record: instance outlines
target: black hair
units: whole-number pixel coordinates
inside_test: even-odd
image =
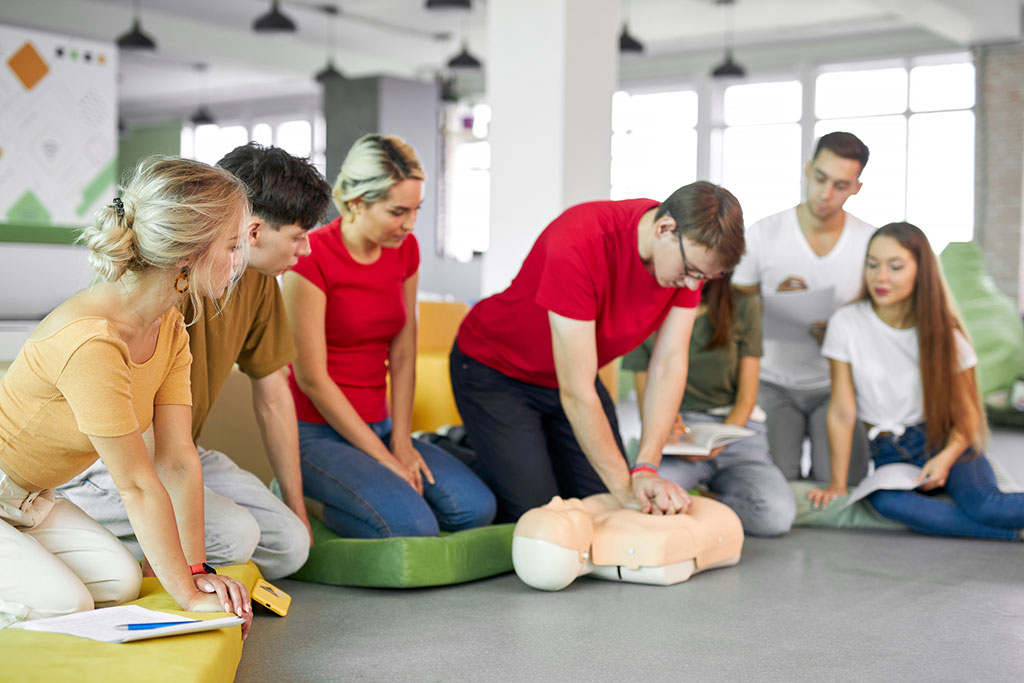
[[[834,132],[822,136],[817,142],[812,160],[817,158],[822,150],[828,150],[839,157],[859,161],[862,172],[868,161],[869,155],[869,148],[856,136],[847,132]]]
[[[258,216],[270,227],[276,230],[285,225],[297,224],[307,231],[320,223],[331,200],[331,188],[324,178],[309,161],[292,155],[277,147],[265,147],[253,141],[233,149],[216,164],[241,179],[248,187],[253,214]]]

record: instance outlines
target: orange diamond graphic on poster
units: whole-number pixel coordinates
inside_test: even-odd
[[[8,59],[8,65],[24,86],[26,90],[31,90],[49,71],[49,67],[35,48],[29,41],[22,46]]]

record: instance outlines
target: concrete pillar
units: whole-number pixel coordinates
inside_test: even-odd
[[[427,175],[424,201],[418,217],[415,234],[420,246],[421,262],[419,273],[419,289],[422,294],[449,296],[466,301],[474,300],[479,296],[480,264],[478,260],[467,263],[445,260],[437,252],[438,201],[443,180],[441,165],[439,123],[439,94],[437,84],[389,77],[369,77],[365,78],[330,81],[325,85],[323,103],[327,137],[326,164],[328,182],[332,184],[351,145],[363,134],[377,132],[386,135],[397,135],[413,146]]]
[[[565,208],[578,202],[608,198],[610,189],[611,100],[617,83],[618,63],[619,0],[489,0],[488,7],[487,96],[493,111],[489,135],[491,150],[490,246],[483,260],[483,295],[504,289],[511,282],[540,231]]]
[[[1024,49],[1019,45],[978,48],[975,53],[978,96],[977,107],[975,197],[975,239],[983,250],[989,272],[1000,290],[1017,300],[1019,306],[1024,306],[1024,274],[1021,267],[1024,258],[1024,106]]]

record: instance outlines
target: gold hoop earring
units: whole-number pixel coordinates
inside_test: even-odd
[[[174,287],[176,292],[180,294],[186,294],[189,290],[189,276],[187,268],[183,267],[180,272],[176,277]]]

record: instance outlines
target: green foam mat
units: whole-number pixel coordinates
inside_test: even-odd
[[[514,524],[500,524],[447,533],[437,537],[397,537],[382,539],[363,539],[343,538],[333,533],[318,519],[310,517],[314,540],[307,563],[290,578],[304,581],[347,586],[393,588],[411,588],[457,584],[508,572],[513,570],[511,552]]]

